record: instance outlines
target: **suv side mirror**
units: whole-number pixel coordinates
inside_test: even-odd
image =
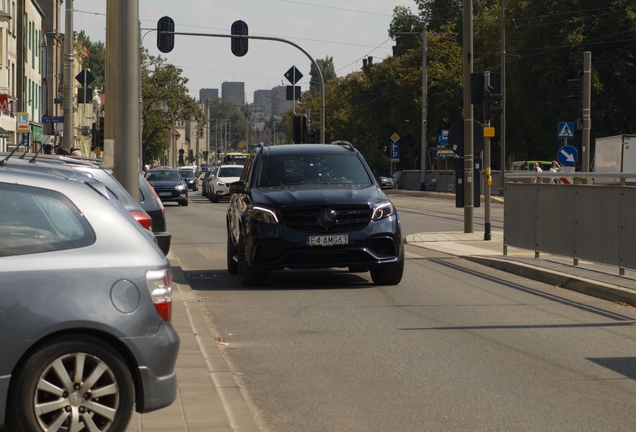
[[[230,194],[243,193],[245,192],[245,183],[242,179],[237,181],[230,184],[229,189]]]

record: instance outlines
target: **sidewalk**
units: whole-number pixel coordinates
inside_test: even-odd
[[[504,256],[503,231],[491,232],[491,241],[484,241],[484,232],[476,233],[450,232],[440,233],[423,233],[406,236],[406,243],[412,245],[458,256],[477,263],[546,283],[612,301],[629,303],[636,306],[636,272],[626,270],[624,276],[619,276],[619,268],[579,260],[578,266],[574,266],[573,259],[542,253],[538,259],[533,251],[509,247]]]
[[[225,360],[209,327],[176,257],[170,252],[169,257],[173,273],[173,295],[172,322],[180,337],[181,343],[176,366],[178,387],[176,401],[168,407],[146,414],[134,413],[126,432],[228,432],[232,431],[251,432],[260,431],[248,406]]]

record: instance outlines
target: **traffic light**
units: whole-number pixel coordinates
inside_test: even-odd
[[[168,53],[172,51],[174,47],[174,34],[166,34],[162,32],[174,32],[175,26],[174,22],[169,16],[165,16],[159,19],[157,27],[157,46],[160,51],[164,53]]]
[[[231,38],[231,50],[234,55],[240,57],[244,56],[248,50],[248,38]],[[246,23],[241,20],[237,20],[232,24],[231,29],[231,35],[248,35],[248,27]]]
[[[579,89],[579,94],[571,95],[567,95],[567,102],[570,104],[575,104],[580,105],[581,101],[581,79],[567,79],[567,86],[570,88],[575,88]],[[578,75],[582,77],[583,71],[578,71]]]
[[[294,144],[306,143],[306,139],[307,129],[306,122],[307,118],[306,115],[298,115],[293,117],[292,126],[292,140]]]
[[[97,123],[92,123],[92,150],[98,149],[103,152],[104,146],[104,117],[99,117]]]
[[[495,90],[491,86],[489,97],[489,106],[490,104],[489,111],[490,115],[501,115],[503,111],[502,101],[503,95],[500,93],[491,93]]]
[[[190,163],[194,162],[194,157],[193,150],[191,149],[189,150],[188,151],[188,159],[189,163]]]

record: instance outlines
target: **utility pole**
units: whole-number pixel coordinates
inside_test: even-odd
[[[73,4],[74,0],[66,0],[65,26],[64,49],[64,109],[63,140],[62,148],[69,150],[74,146],[74,112],[73,101],[74,100],[73,89],[74,40],[73,21]]]
[[[139,48],[139,0],[108,0],[118,4],[116,16],[107,16],[107,20],[116,20],[119,36],[117,43],[113,46],[109,44],[109,49],[115,49],[115,56],[109,59],[118,59],[118,66],[115,70],[118,95],[115,102],[115,118],[114,133],[115,145],[113,174],[137,202],[139,198],[139,175],[141,164],[139,146],[136,141],[140,134],[140,113],[139,106],[140,66],[141,62]],[[135,137],[134,141],[129,141],[129,137]],[[105,105],[110,106],[110,101]]]
[[[474,191],[474,180],[473,176],[474,170],[474,139],[473,108],[471,102],[471,76],[473,68],[473,4],[472,0],[463,0],[463,77],[464,87],[463,91],[464,105],[464,218],[464,225],[465,233],[470,233],[474,232],[473,227],[474,207],[473,203]]]
[[[485,182],[485,209],[484,218],[485,222],[484,229],[484,240],[491,240],[491,202],[490,204],[492,179],[491,172],[491,158],[490,137],[494,135],[494,128],[490,128],[491,114],[491,99],[490,72],[485,70],[484,75],[484,129],[484,166],[486,175]]]
[[[590,172],[590,143],[591,121],[591,117],[590,113],[591,109],[591,52],[587,51],[584,54],[584,62],[583,75],[581,85],[581,104],[583,120],[582,141],[582,172]]]
[[[428,158],[427,133],[427,108],[428,104],[427,99],[427,32],[425,24],[422,31],[422,42],[423,46],[422,59],[422,105],[421,109],[422,113],[421,138],[421,167],[420,190],[425,190],[425,181]]]
[[[502,111],[500,119],[501,125],[500,141],[501,145],[501,154],[500,158],[501,172],[501,188],[503,191],[505,186],[504,184],[505,180],[504,176],[506,167],[506,154],[505,150],[506,142],[506,65],[505,54],[506,56],[505,47],[505,0],[501,0],[501,8],[502,12],[501,25],[501,96],[502,94],[501,105]]]

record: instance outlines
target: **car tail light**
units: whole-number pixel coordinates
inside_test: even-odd
[[[167,269],[163,270],[151,270],[146,272],[146,279],[148,287],[153,303],[158,314],[164,321],[171,321],[172,303],[171,272]]]
[[[146,229],[152,232],[152,220],[151,218],[145,211],[141,210],[132,210],[131,213],[135,219],[136,220]]]

